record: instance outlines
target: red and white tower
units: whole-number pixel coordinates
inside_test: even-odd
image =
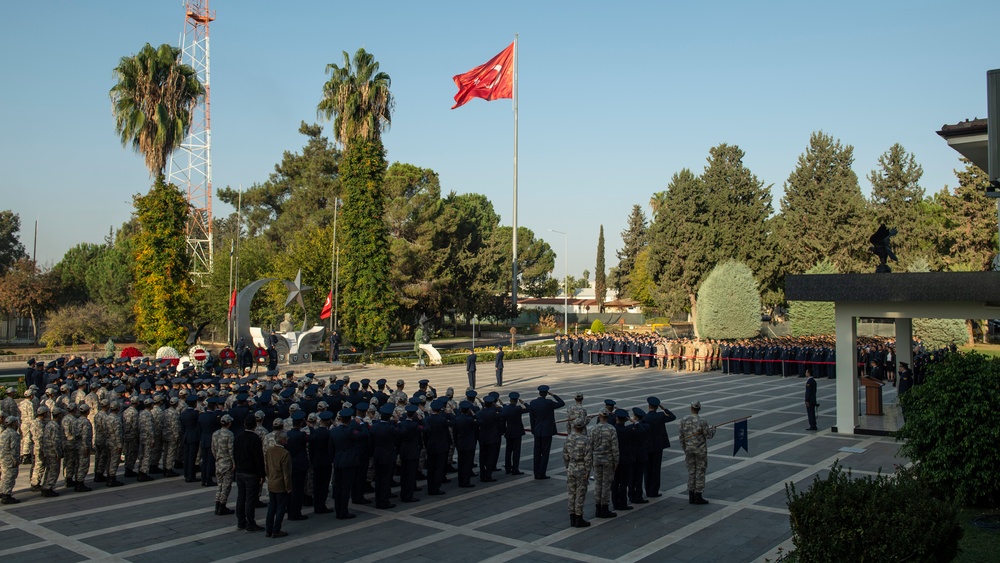
[[[187,137],[171,158],[168,177],[170,182],[186,193],[191,207],[187,227],[187,244],[192,257],[191,274],[196,280],[211,272],[213,267],[212,186],[211,146],[209,25],[215,18],[215,12],[209,10],[209,0],[186,0],[184,29],[181,40],[181,62],[193,68],[205,90],[203,101],[196,106],[191,117],[191,126]]]

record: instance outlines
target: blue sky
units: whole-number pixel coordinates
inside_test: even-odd
[[[367,48],[390,76],[397,103],[391,129],[383,136],[389,158],[438,171],[444,190],[487,194],[505,224],[510,224],[512,207],[512,111],[510,101],[475,101],[450,111],[456,89],[450,78],[488,60],[519,35],[519,221],[562,253],[563,239],[547,229],[569,232],[569,272],[593,271],[599,224],[605,227],[609,268],[633,203],[643,205],[682,168],[702,171],[709,148],[723,142],[739,145],[746,153],[745,164],[772,189],[776,208],[785,182],[813,131],[822,130],[855,147],[855,168],[865,193],[871,189],[865,177],[892,143],[900,142],[924,168],[923,186],[929,193],[954,184],[958,157],[935,133],[943,124],[986,115],[985,73],[1000,66],[1000,56],[985,23],[1000,18],[997,1],[685,2],[479,2],[379,2],[213,0],[218,19],[210,27],[214,187],[247,185],[266,180],[284,151],[299,151],[305,140],[297,131],[301,119],[314,123],[327,63],[342,61],[341,52]],[[177,44],[183,25],[182,1],[38,1],[7,4],[0,26],[4,86],[0,92],[0,207],[21,214],[23,240],[30,253],[33,222],[39,218],[38,259],[52,264],[77,242],[97,242],[129,217],[133,194],[147,191],[150,181],[141,157],[121,147],[114,132],[108,94],[119,57],[136,53],[145,42]],[[554,275],[563,275],[563,256],[558,256]],[[232,211],[216,200],[216,216]]]

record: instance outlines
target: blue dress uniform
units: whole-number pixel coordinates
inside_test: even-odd
[[[650,438],[644,477],[646,494],[650,497],[657,497],[662,496],[659,492],[661,477],[661,469],[664,449],[670,447],[669,437],[665,424],[676,420],[676,416],[670,411],[664,408],[660,411],[660,400],[656,397],[650,397],[646,399],[650,409],[645,415],[644,422],[648,425]]]
[[[439,397],[432,402],[431,407],[434,412],[424,418],[424,425],[426,429],[427,467],[427,483],[429,495],[440,495],[445,493],[440,489],[445,477],[445,460],[451,444],[451,433],[450,428],[453,424],[450,418],[440,412],[448,402]]]
[[[502,387],[503,383],[504,356],[504,352],[500,346],[497,346],[497,351],[495,359],[496,382],[498,387]]]
[[[476,366],[477,358],[476,354],[473,352],[467,356],[466,361],[466,368],[468,379],[469,387],[475,389],[476,387]]]
[[[522,439],[526,433],[523,422],[523,414],[528,410],[526,406],[519,402],[519,393],[512,391],[509,395],[510,402],[502,408],[500,416],[503,420],[504,436],[506,441],[504,470],[506,474],[519,475],[523,474],[519,469]]]
[[[630,435],[631,427],[625,425],[629,414],[623,409],[617,409],[615,413],[616,419],[615,428],[619,445],[619,461],[612,483],[612,503],[615,510],[628,510],[633,509],[628,503],[628,485],[635,457],[633,440]]]
[[[221,412],[214,410],[214,405],[217,403],[214,397],[207,400],[209,404],[213,405],[213,410],[207,410],[199,414],[197,420],[199,430],[201,457],[202,486],[208,487],[215,486],[212,481],[212,477],[215,473],[215,469],[214,458],[212,454],[211,447],[212,434],[217,430],[221,428]]]
[[[411,418],[419,409],[418,405],[408,404],[405,408],[407,418],[399,423],[399,447],[401,472],[400,477],[400,502],[414,502],[419,501],[413,495],[416,490],[416,484],[423,433],[424,428],[415,417]]]
[[[181,413],[180,418],[183,433],[184,455],[184,472],[185,482],[191,483],[196,481],[196,474],[198,470],[196,466],[196,462],[198,450],[200,443],[200,431],[198,422],[199,412],[193,407],[197,402],[196,397],[190,397],[187,401],[187,408]]]
[[[501,438],[501,430],[502,420],[499,409],[495,405],[494,395],[487,395],[484,399],[484,407],[474,416],[478,432],[480,452],[479,459],[481,482],[491,482],[497,480],[491,475],[498,461]]]
[[[362,426],[352,419],[355,410],[346,407],[339,412],[340,421],[344,423],[331,429],[330,439],[333,455],[334,485],[334,502],[337,519],[344,519],[355,518],[355,514],[349,512],[348,505],[350,499],[356,472],[359,466],[358,447],[357,443],[365,440],[367,431]]]
[[[454,434],[455,448],[458,454],[457,475],[459,487],[466,488],[474,486],[471,482],[472,470],[477,440],[475,420],[471,412],[472,403],[468,401],[463,401],[459,403],[460,412],[454,418]]]
[[[629,500],[635,504],[645,504],[649,501],[643,497],[643,482],[650,443],[649,427],[644,421],[645,411],[638,407],[634,407],[633,412],[637,420],[631,427],[630,435],[635,450],[631,476],[629,480],[628,491]]]
[[[373,423],[370,431],[373,450],[373,460],[375,472],[375,507],[379,509],[386,509],[396,507],[390,501],[392,475],[398,455],[399,430],[397,424],[390,420],[394,410],[393,405],[385,404],[379,410],[382,419]]]
[[[533,450],[533,473],[535,479],[549,479],[546,474],[551,448],[552,438],[557,432],[554,413],[556,409],[564,407],[566,403],[555,394],[550,394],[555,401],[551,401],[546,398],[550,388],[546,385],[540,385],[538,389],[540,396],[529,403],[528,408],[531,431],[534,437]]]
[[[321,423],[312,429],[308,437],[308,449],[309,459],[313,472],[313,488],[312,492],[314,513],[319,514],[333,512],[326,505],[326,500],[329,494],[329,485],[331,480],[333,459],[330,440],[330,429]],[[321,421],[331,420],[334,416],[330,411],[324,411],[318,416]]]
[[[285,447],[291,457],[292,483],[292,489],[289,501],[289,520],[303,520],[307,518],[301,513],[305,491],[306,482],[309,466],[309,460],[307,451],[308,439],[306,435],[300,428],[306,416],[302,411],[296,411],[291,418],[297,426],[287,432],[288,441]]]

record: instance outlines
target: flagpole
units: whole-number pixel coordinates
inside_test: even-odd
[[[235,237],[231,241],[230,261],[229,280],[229,289],[228,294],[230,302],[232,298],[233,288],[233,275],[234,259]],[[232,309],[231,307],[227,317],[227,343],[232,343]]]
[[[513,225],[512,244],[512,290],[511,295],[512,311],[515,316],[512,322],[517,319],[517,305],[518,271],[517,261],[518,251],[518,225],[517,218],[518,204],[517,200],[518,190],[518,166],[517,162],[518,152],[518,34],[515,35],[513,59],[514,63],[512,84],[513,88],[514,139],[513,162],[513,206],[512,221]]]
[[[234,288],[238,288],[239,282],[239,254],[242,225],[242,217],[241,213],[242,205],[242,184],[240,184],[239,191],[237,213],[237,227],[235,241],[236,252],[235,261],[235,267]],[[236,318],[234,315],[230,320],[230,325],[232,326],[233,340],[229,341],[231,346],[235,346],[235,337],[239,327],[235,327]]]
[[[339,197],[335,199],[333,227],[333,239],[331,261],[331,286],[330,295],[332,296],[336,283],[337,240],[337,219],[339,208]],[[334,314],[329,317],[330,321],[330,328],[331,336],[334,329],[334,322],[335,324]]]

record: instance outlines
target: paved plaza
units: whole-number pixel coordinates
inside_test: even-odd
[[[214,490],[173,477],[140,484],[128,478],[124,487],[110,489],[93,483],[94,493],[74,493],[59,487],[60,498],[44,499],[28,490],[27,466],[22,466],[14,494],[22,504],[0,507],[0,560],[5,561],[257,561],[385,561],[642,561],[762,561],[791,546],[784,484],[791,481],[802,491],[837,459],[855,475],[872,475],[906,462],[895,457],[899,445],[888,437],[839,435],[828,430],[835,424],[834,380],[818,379],[820,432],[805,432],[804,379],[693,373],[594,366],[556,364],[552,357],[507,362],[502,395],[517,390],[526,400],[536,396],[535,387],[544,383],[569,404],[576,391],[584,392],[587,411],[594,414],[608,397],[625,407],[644,406],[646,397],[654,395],[680,418],[688,414],[690,401],[701,400],[702,414],[711,424],[751,415],[749,449],[734,456],[732,425],[720,428],[710,447],[705,506],[688,505],[684,460],[677,438],[679,420],[668,425],[672,447],[665,451],[662,475],[663,496],[610,519],[593,519],[593,481],[584,516],[593,524],[588,528],[569,528],[561,437],[554,439],[549,470],[552,479],[541,481],[531,479],[531,435],[525,437],[520,477],[494,473],[498,482],[476,483],[475,489],[457,489],[457,479],[444,486],[445,495],[433,497],[417,492],[420,502],[385,510],[352,505],[356,520],[340,521],[331,514],[315,515],[306,507],[307,521],[285,522],[286,538],[272,539],[236,530],[236,516],[214,516]],[[460,395],[466,384],[464,365],[414,370],[371,368],[350,371],[352,378],[406,379],[411,393],[418,379],[428,378],[440,394],[451,385]],[[491,364],[483,364],[478,375],[480,393],[494,390]],[[266,509],[257,509],[257,520],[262,526]],[[887,390],[886,402],[894,401],[894,390]],[[235,486],[228,506],[235,505]]]

